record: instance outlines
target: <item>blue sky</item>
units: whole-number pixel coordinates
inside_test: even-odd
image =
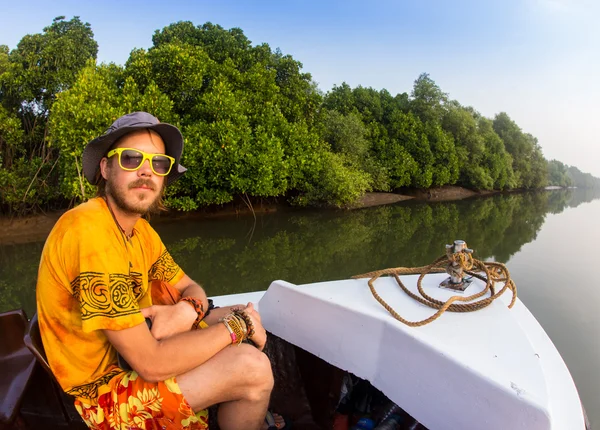
[[[423,72],[427,72],[444,91],[464,105],[472,106],[489,118],[504,110],[525,130],[538,138],[546,159],[555,158],[600,177],[600,125],[598,101],[600,94],[600,29],[596,21],[600,13],[600,2],[593,0],[507,0],[339,1],[315,0],[231,1],[81,1],[69,0],[19,2],[0,0],[0,42],[13,49],[24,34],[41,32],[56,16],[65,15],[68,19],[76,15],[91,25],[99,46],[98,60],[123,64],[133,48],[149,48],[153,31],[176,21],[188,20],[198,25],[209,21],[227,28],[239,27],[254,44],[266,43],[299,60],[324,92],[343,82],[379,89],[385,88],[393,94],[410,91],[414,80]]]

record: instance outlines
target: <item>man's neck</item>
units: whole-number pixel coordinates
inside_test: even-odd
[[[122,211],[111,196],[107,195],[105,198],[109,207],[109,210],[111,210],[118,225],[126,236],[131,238],[133,230],[136,223],[141,217],[142,215],[133,213]]]

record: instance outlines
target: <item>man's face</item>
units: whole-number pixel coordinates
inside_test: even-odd
[[[126,171],[120,168],[117,154],[108,159],[104,157],[101,162],[101,169],[102,175],[106,180],[106,194],[111,197],[118,208],[125,213],[133,215],[143,215],[155,209],[164,185],[165,177],[156,175],[151,168],[149,160],[145,160],[140,168],[134,171]],[[122,138],[114,148],[130,148],[137,149],[150,154],[165,154],[165,148],[163,140],[157,132],[146,130],[140,130],[131,133]]]

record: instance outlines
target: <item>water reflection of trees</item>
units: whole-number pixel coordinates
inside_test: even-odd
[[[569,190],[569,197],[567,203],[568,207],[576,207],[583,203],[587,203],[593,200],[600,198],[600,189],[594,188],[583,188],[579,189]]]
[[[201,240],[177,239],[166,242],[174,257],[191,276],[203,282],[212,295],[265,289],[273,279],[284,279],[296,283],[302,283],[345,278],[355,274],[387,267],[425,265],[443,253],[443,245],[457,238],[465,239],[480,259],[491,258],[504,263],[525,244],[534,240],[544,221],[547,212],[558,213],[575,202],[591,201],[589,197],[579,197],[574,201],[575,192],[566,190],[561,191],[501,195],[488,198],[447,203],[426,204],[417,202],[348,212],[326,212],[290,215],[271,224],[261,216],[250,244],[246,232],[234,229],[219,232],[207,231],[196,236]]]
[[[40,258],[43,246],[43,243],[32,243],[9,246],[0,246],[0,312],[21,308],[25,310],[28,316],[32,316],[36,309],[35,286]]]
[[[600,197],[599,193],[591,190],[562,190],[547,192],[499,195],[493,197],[447,203],[432,203],[406,202],[401,204],[346,212],[298,212],[261,215],[253,230],[253,218],[157,224],[157,229],[176,261],[194,278],[204,283],[210,295],[265,289],[274,278],[300,283],[346,278],[354,274],[389,267],[425,265],[442,254],[444,245],[458,238],[466,240],[480,259],[491,258],[504,263],[525,244],[534,240],[548,213],[559,213],[568,207],[574,207]],[[0,246],[0,311],[22,307],[31,315],[35,310],[35,281],[43,243]]]

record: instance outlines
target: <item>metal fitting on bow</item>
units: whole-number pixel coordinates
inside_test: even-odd
[[[446,270],[450,277],[443,281],[439,286],[457,291],[463,291],[471,284],[471,279],[465,279],[464,270],[471,270],[473,266],[472,249],[467,248],[466,242],[462,240],[455,240],[452,245],[446,245],[446,254],[449,261]]]

